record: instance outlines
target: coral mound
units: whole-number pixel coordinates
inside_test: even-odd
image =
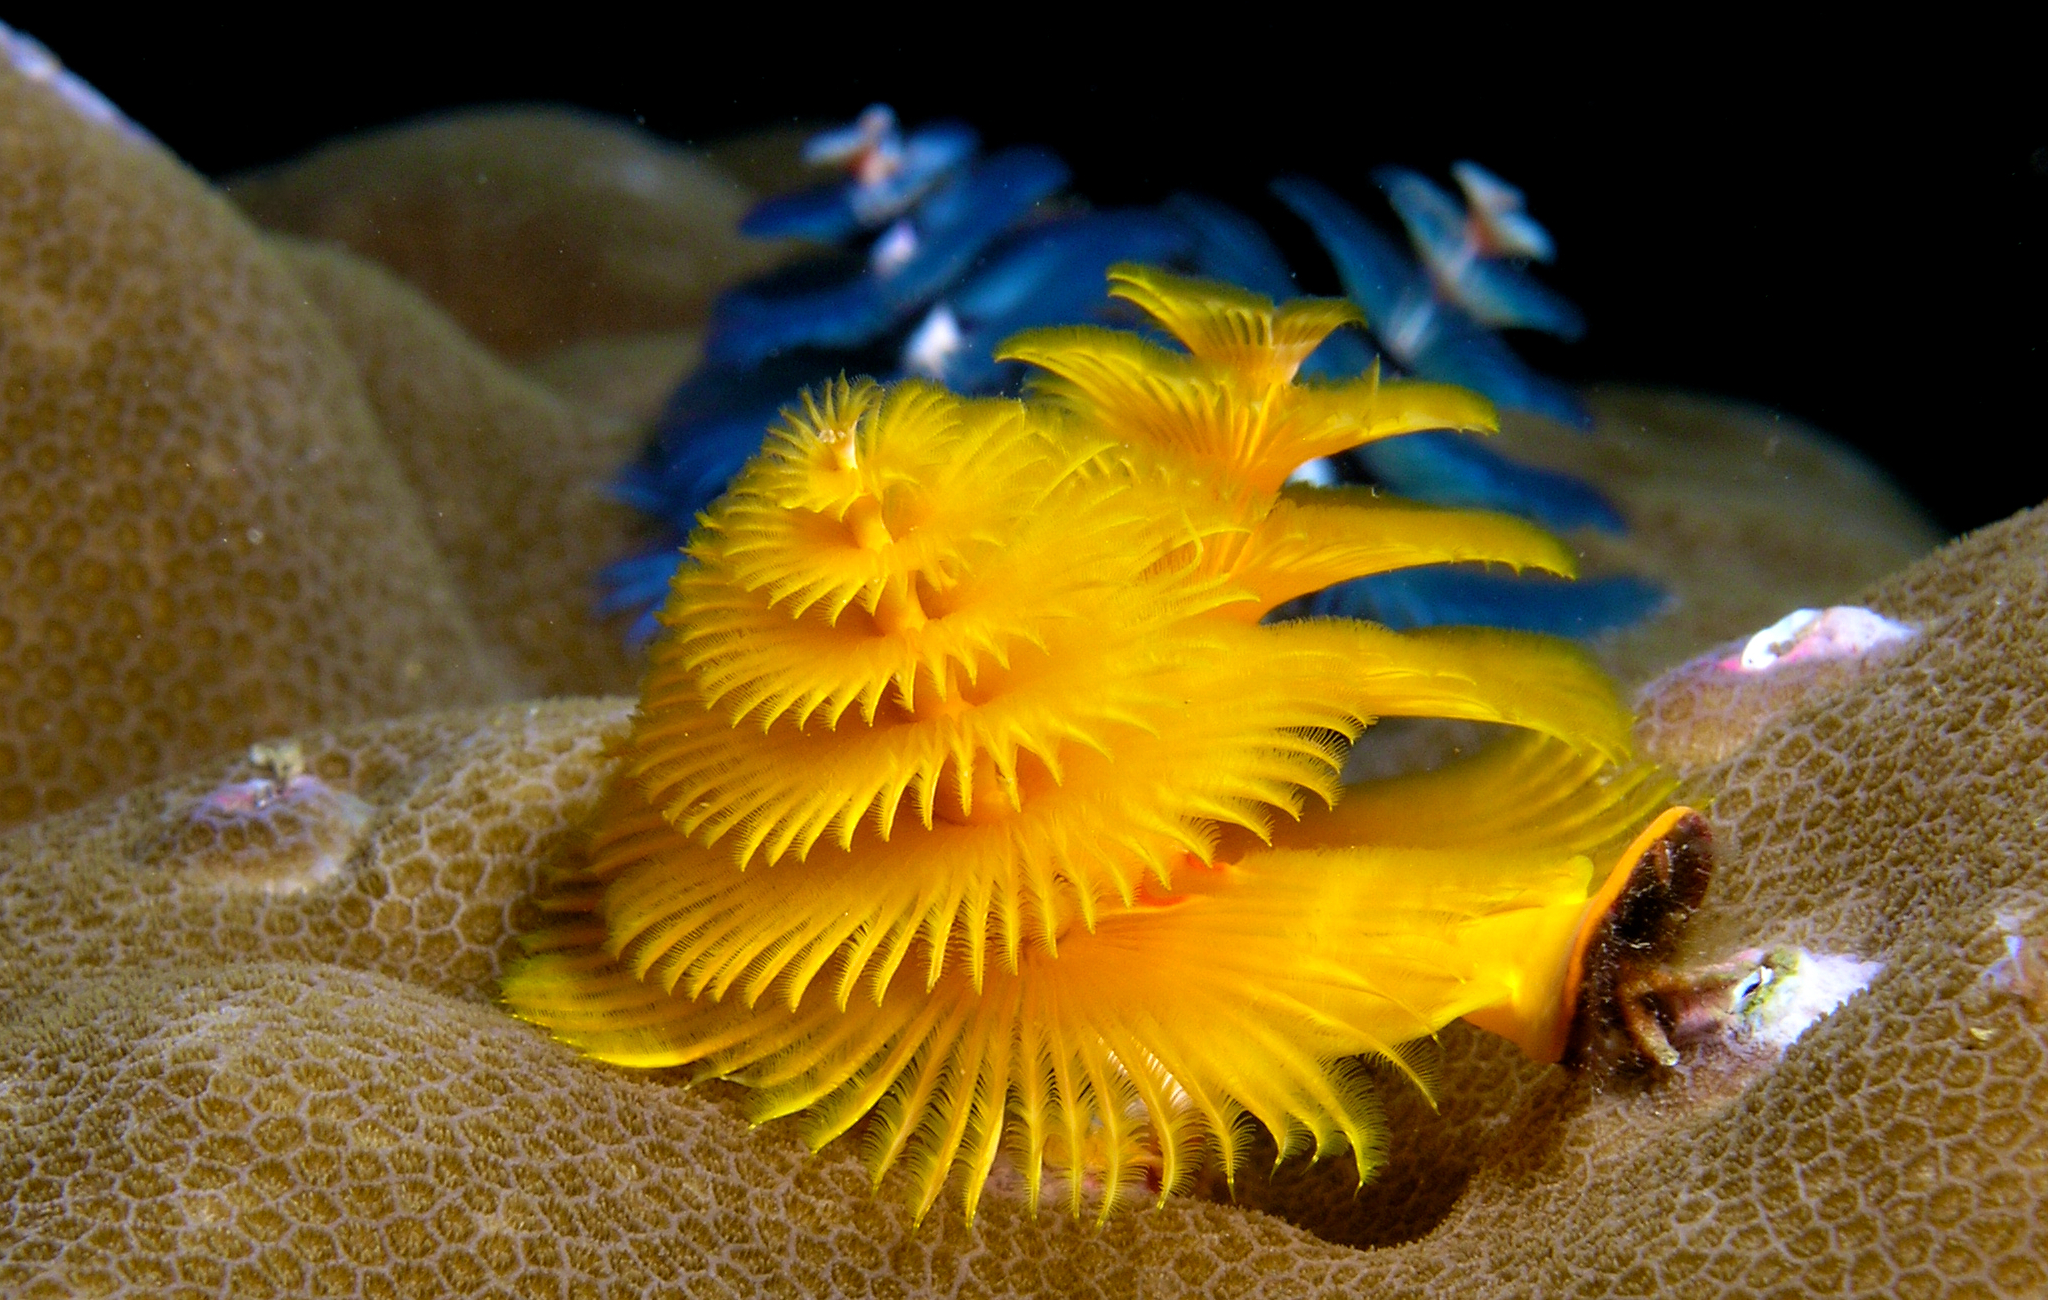
[[[272,732],[502,697],[510,683],[472,628],[341,348],[290,274],[228,205],[162,151],[78,114],[52,90],[0,66],[0,593],[0,826],[74,806]]]
[[[870,1210],[863,1231],[809,1232],[772,1213],[745,1223],[719,1211],[767,1195],[796,1208],[858,1199],[860,1180],[803,1160],[793,1142],[754,1143],[736,1116],[652,1079],[634,1083],[591,1073],[495,1011],[448,1002],[402,982],[354,972],[261,964],[94,976],[0,1031],[8,1068],[9,1121],[0,1132],[0,1169],[16,1197],[16,1217],[0,1227],[0,1290],[21,1299],[92,1294],[287,1296],[341,1295],[494,1296],[576,1293],[589,1278],[697,1280],[723,1293],[744,1292],[799,1259],[793,1281],[804,1294],[854,1293],[887,1284],[894,1262],[873,1239],[888,1236],[889,1213]]]
[[[562,108],[468,110],[336,142],[299,160],[228,182],[234,201],[266,228],[345,248],[381,264],[417,286],[487,346],[515,360],[531,358],[585,339],[696,329],[718,290],[783,258],[783,245],[741,239],[736,226],[751,200],[744,189],[696,155],[626,124]]]
[[[609,497],[604,484],[632,452],[639,434],[626,420],[583,410],[503,365],[418,292],[381,268],[340,251],[280,238],[271,245],[330,321],[358,368],[364,389],[400,464],[421,500],[428,530],[447,562],[479,631],[506,659],[519,696],[545,696],[631,690],[642,665],[623,647],[619,624],[593,618],[593,574],[631,544],[639,529],[629,511]]]
[[[530,902],[539,873],[583,844],[574,826],[594,810],[602,786],[606,743],[622,739],[626,702],[578,700],[419,715],[271,744],[78,812],[45,818],[0,840],[0,947],[11,964],[7,987],[21,999],[103,966],[263,960],[333,963],[376,971],[439,993],[475,1000],[490,997],[516,931],[539,920]]]

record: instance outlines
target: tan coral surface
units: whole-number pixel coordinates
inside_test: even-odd
[[[48,89],[0,66],[0,827],[81,803],[271,732],[504,696],[510,683],[472,628],[420,521],[418,503],[394,465],[348,359],[292,277],[229,205],[165,153],[80,117]]]
[[[273,788],[269,803],[227,816],[206,799],[269,775],[246,757],[224,760],[97,807],[39,821],[0,840],[0,945],[14,997],[110,964],[267,960],[336,963],[375,971],[451,996],[487,1000],[515,930],[538,919],[529,902],[538,871],[580,843],[574,827],[596,807],[606,740],[622,738],[630,702],[585,699],[428,714],[300,739],[304,776],[339,798],[294,799]],[[305,849],[317,845],[323,862],[312,862]]]
[[[1441,1116],[1402,1098],[1390,1176],[1356,1197],[1328,1172],[1287,1171],[1243,1195],[1283,1218],[1195,1199],[1120,1217],[1100,1232],[998,1201],[970,1229],[948,1214],[911,1229],[889,1191],[868,1193],[847,1144],[806,1161],[785,1124],[745,1131],[728,1094],[580,1061],[476,1000],[515,915],[502,904],[524,861],[575,850],[565,818],[588,805],[621,706],[594,702],[385,724],[303,742],[309,769],[372,807],[350,867],[289,901],[225,872],[192,872],[156,849],[206,791],[196,777],[42,823],[0,841],[16,1017],[0,1033],[11,1124],[0,1138],[0,1181],[14,1190],[0,1228],[0,1289],[41,1292],[301,1294],[312,1291],[635,1294],[667,1282],[683,1294],[874,1294],[1962,1296],[2040,1292],[2048,1283],[2048,1031],[2032,1004],[1989,977],[2005,950],[2001,913],[2031,918],[2048,892],[2048,865],[2036,847],[2048,802],[2048,511],[1973,536],[1864,594],[1861,603],[1930,628],[1870,676],[1771,727],[1696,783],[1714,800],[1725,865],[1689,940],[1698,957],[1780,942],[1885,961],[1881,976],[1777,1059],[1765,1049],[1698,1049],[1675,1077],[1597,1079],[1524,1065],[1474,1031],[1445,1034]],[[493,879],[472,930],[450,925],[465,876]],[[249,768],[206,774],[232,787]]]
[[[606,493],[606,483],[637,451],[642,432],[632,421],[571,405],[541,385],[509,369],[418,292],[380,267],[335,249],[279,238],[273,245],[335,329],[357,365],[370,401],[424,509],[426,525],[453,573],[479,631],[505,653],[522,695],[590,694],[633,689],[640,666],[624,643],[625,619],[600,620],[593,613],[598,568],[642,546],[647,526]]]
[[[301,159],[229,181],[229,193],[258,223],[275,230],[341,246],[384,265],[423,290],[477,339],[506,356],[525,360],[585,338],[690,329],[699,326],[715,292],[786,257],[787,245],[742,239],[735,226],[750,201],[747,191],[698,155],[622,122],[564,108],[495,108],[461,111],[334,142]]]

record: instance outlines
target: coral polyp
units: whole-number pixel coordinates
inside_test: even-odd
[[[1462,1015],[1557,1060],[1575,956],[1601,918],[1612,853],[1660,808],[1666,780],[1628,761],[1628,715],[1591,659],[1566,641],[1484,628],[1397,632],[1352,619],[1261,621],[1287,600],[1365,574],[1459,559],[1571,574],[1570,551],[1526,521],[1285,483],[1302,461],[1417,430],[1491,427],[1491,407],[1462,389],[1402,381],[1295,382],[1301,360],[1356,312],[1342,302],[1287,303],[1150,269],[1118,267],[1111,291],[1146,312],[1182,349],[1091,326],[1028,332],[1005,349],[1037,370],[1024,400],[962,398],[927,383],[832,383],[788,415],[701,523],[663,614],[639,716],[586,864],[551,886],[555,920],[504,984],[511,1008],[595,1057],[635,1066],[686,1065],[751,1086],[760,1119],[802,1113],[814,1145],[863,1126],[876,1178],[901,1165],[922,1214],[958,1171],[970,1216],[998,1161],[1012,1161],[1034,1202],[1050,1176],[1077,1213],[1092,1194],[1105,1214],[1135,1186],[1168,1195],[1212,1159],[1228,1174],[1245,1159],[1249,1116],[1290,1149],[1352,1153],[1362,1178],[1379,1160],[1381,1123],[1363,1057],[1427,1084],[1408,1047]],[[1339,777],[1350,741],[1387,715],[1510,723],[1525,736],[1435,773],[1346,790]]]

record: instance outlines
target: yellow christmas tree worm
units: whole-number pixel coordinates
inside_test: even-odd
[[[1629,718],[1589,658],[1561,640],[1468,628],[1399,634],[1352,620],[1261,623],[1278,604],[1336,581],[1410,565],[1478,559],[1571,574],[1570,552],[1536,527],[1492,514],[1419,508],[1359,492],[1283,486],[1303,460],[1416,429],[1492,427],[1491,409],[1463,390],[1404,382],[1295,383],[1297,366],[1354,309],[1318,300],[1285,304],[1152,270],[1119,267],[1111,286],[1182,341],[1184,353],[1114,330],[1058,329],[1013,339],[1008,354],[1039,369],[1026,401],[964,399],[927,385],[834,384],[788,417],[693,536],[589,862],[546,900],[558,919],[504,984],[511,1008],[600,1059],[638,1066],[686,1065],[754,1087],[758,1117],[800,1114],[815,1145],[863,1126],[875,1176],[904,1167],[921,1214],[958,1172],[970,1216],[998,1160],[1014,1161],[1034,1202],[1051,1171],[1077,1213],[1093,1185],[1105,1215],[1132,1188],[1181,1189],[1205,1157],[1235,1170],[1254,1119],[1290,1149],[1352,1152],[1362,1178],[1379,1160],[1381,1122],[1360,1058],[1388,1061],[1423,1085],[1404,1048],[1464,1015],[1553,1060],[1562,1052],[1576,959],[1628,868],[1597,870],[1659,806],[1667,784],[1627,762]],[[1528,739],[1428,776],[1346,791],[1338,780],[1346,746],[1377,718],[1401,714],[1476,719],[1526,728]]]

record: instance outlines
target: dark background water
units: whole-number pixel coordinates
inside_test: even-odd
[[[293,18],[330,26],[313,37],[190,12],[136,17],[78,5],[8,14],[198,169],[215,176],[288,157],[335,136],[463,104],[558,101],[639,119],[661,135],[700,142],[794,119],[843,120],[874,99],[893,103],[908,123],[943,115],[969,119],[992,145],[1037,141],[1062,153],[1096,203],[1148,202],[1187,187],[1239,204],[1280,235],[1308,290],[1331,291],[1335,281],[1297,225],[1263,191],[1275,173],[1311,173],[1381,216],[1369,169],[1396,161],[1443,176],[1450,160],[1469,156],[1522,186],[1562,250],[1548,278],[1585,308],[1592,329],[1577,346],[1519,339],[1526,357],[1563,379],[1651,382],[1749,399],[1800,417],[1861,447],[1956,531],[2048,498],[2041,403],[2048,318],[2048,117],[2021,32],[1912,33],[1881,58],[1852,45],[1788,48],[1771,34],[1711,30],[1641,39],[1626,56],[1604,52],[1618,30],[1566,57],[1553,30],[1503,31],[1474,13],[1446,10],[1436,32],[1363,18],[1325,28],[1277,6],[1252,9],[1218,32],[1104,31],[1012,10],[974,12],[1012,34],[942,47],[944,35],[887,11],[851,12],[833,29],[762,7],[742,37],[709,38],[672,16],[665,32],[615,10],[552,13],[549,24],[436,35],[392,18],[310,7]]]

